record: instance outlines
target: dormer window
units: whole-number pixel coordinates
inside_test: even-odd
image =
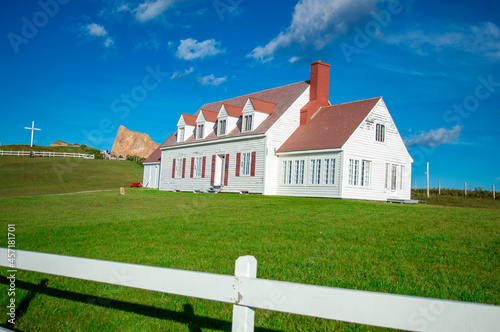
[[[247,132],[252,131],[253,117],[252,115],[245,115],[243,121],[243,132]]]
[[[223,120],[219,120],[218,129],[218,135],[221,136],[226,134],[226,128],[227,120],[225,119]]]
[[[196,139],[203,139],[204,137],[204,124],[198,124],[197,127],[196,135]]]
[[[178,130],[178,142],[183,142],[185,139],[185,127],[180,127]]]
[[[376,124],[376,141],[380,142],[384,142],[385,140],[385,126],[382,124]]]

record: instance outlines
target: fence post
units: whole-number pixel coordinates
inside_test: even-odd
[[[492,186],[493,200],[495,200],[495,187],[493,184]]]
[[[245,332],[254,332],[254,325],[255,309],[253,308],[241,306],[234,304],[233,307],[232,328],[232,332],[240,331]],[[235,265],[235,276],[237,277],[256,278],[257,272],[257,261],[254,256],[248,256],[242,256],[237,259]]]
[[[464,186],[464,193],[466,197],[467,195],[467,186],[465,181]]]
[[[441,192],[440,181],[438,181],[438,193],[440,196]]]

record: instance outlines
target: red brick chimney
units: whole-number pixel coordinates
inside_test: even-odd
[[[304,125],[309,122],[312,116],[320,107],[329,106],[328,98],[329,96],[329,79],[330,65],[329,65],[318,60],[318,61],[311,63],[310,93],[310,101],[301,109],[300,114],[300,125]]]

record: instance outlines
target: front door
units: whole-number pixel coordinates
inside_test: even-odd
[[[217,186],[221,186],[224,182],[224,161],[225,157],[222,153],[222,155],[217,155],[215,159],[214,180],[214,185]]]

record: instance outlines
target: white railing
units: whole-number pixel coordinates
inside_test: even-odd
[[[65,152],[55,152],[37,151],[33,151],[33,155],[36,157],[69,157],[76,158],[93,159],[96,157],[92,154],[73,153]],[[29,156],[31,155],[31,151],[6,151],[0,150],[0,156]]]
[[[256,278],[257,262],[253,256],[242,256],[236,261],[235,276],[206,273],[82,258],[0,248],[0,265],[9,268],[8,274],[20,269],[117,285],[222,302],[233,304],[232,331],[254,331],[254,308],[383,327],[414,331],[495,331],[500,325],[500,306],[470,303],[382,293],[335,288],[269,280]],[[8,259],[8,254],[16,260],[13,266]]]

